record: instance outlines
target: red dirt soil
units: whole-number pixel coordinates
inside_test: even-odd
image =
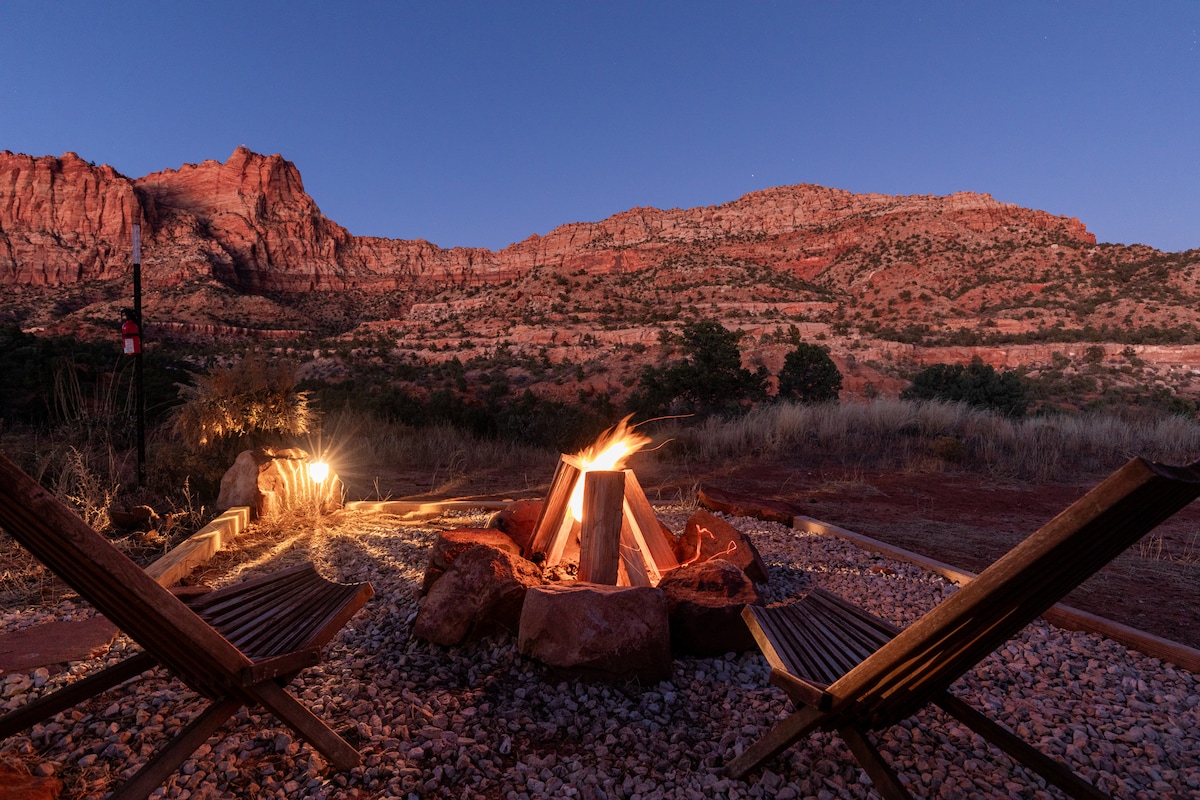
[[[735,469],[705,484],[769,500],[784,500],[798,507],[800,513],[977,573],[1080,497],[1104,476],[1079,484],[1051,484],[997,483],[976,475],[937,473],[855,473],[849,476],[795,472],[785,476],[775,470]],[[1166,521],[1065,599],[1068,605],[1195,648],[1200,648],[1196,619],[1200,604],[1200,504],[1199,500]]]

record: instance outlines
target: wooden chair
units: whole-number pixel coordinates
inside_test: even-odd
[[[317,748],[336,768],[347,769],[360,763],[359,753],[283,688],[302,668],[319,663],[321,649],[374,594],[369,583],[342,585],[320,578],[310,563],[183,600],[162,586],[6,458],[0,454],[0,525],[48,568],[141,646],[142,652],[0,717],[1,740],[157,666],[163,667],[212,703],[111,797],[144,798],[161,784],[241,706],[262,706]]]
[[[911,797],[868,738],[868,731],[887,729],[932,702],[1017,760],[1076,798],[1106,798],[1104,794],[1059,762],[1042,753],[947,691],[953,682],[1155,526],[1200,495],[1200,461],[1188,467],[1165,467],[1134,459],[903,631],[824,590],[814,590],[798,602],[771,608],[747,606],[743,614],[772,669],[771,681],[786,691],[796,710],[726,766],[732,776],[741,778],[815,730],[837,730],[884,799]]]

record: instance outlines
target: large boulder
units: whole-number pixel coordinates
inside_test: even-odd
[[[222,478],[216,508],[222,511],[239,506],[249,506],[257,519],[272,519],[289,510],[308,509],[319,512],[325,512],[342,507],[344,491],[340,480],[336,475],[330,475],[320,482],[314,481],[309,472],[310,455],[303,450],[296,448],[280,449],[263,447],[241,452]]]
[[[521,617],[517,646],[522,654],[570,674],[591,679],[653,683],[670,678],[672,667],[666,597],[659,589],[650,587],[620,587],[582,582],[541,585],[529,590]]]
[[[688,520],[683,534],[676,542],[676,555],[681,564],[697,563],[717,558],[731,562],[737,566],[755,583],[764,583],[768,581],[768,570],[757,549],[749,539],[733,526],[707,511],[699,510]]]
[[[521,555],[521,548],[506,534],[498,530],[487,528],[460,528],[439,533],[430,552],[420,594],[427,594],[431,587],[449,568],[456,558],[472,546],[483,545],[515,555]]]
[[[492,634],[517,631],[527,590],[542,583],[538,567],[515,554],[477,543],[465,549],[450,563],[448,569],[433,585],[421,604],[414,624],[413,635],[437,644],[448,646]]]
[[[741,652],[755,648],[755,641],[741,615],[746,604],[762,605],[762,599],[754,584],[741,568],[723,559],[713,559],[680,567],[667,573],[657,586],[667,598],[672,646],[676,652],[702,656],[715,656],[730,652]]]

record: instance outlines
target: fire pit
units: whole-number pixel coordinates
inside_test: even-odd
[[[575,456],[562,455],[534,530],[530,548],[534,561],[540,560],[545,568],[559,565],[566,558],[579,561],[578,580],[620,586],[656,586],[666,572],[680,565],[674,553],[672,537],[663,529],[632,470],[624,468],[625,459],[651,442],[649,437],[633,430],[626,418],[603,434],[595,444]]]
[[[680,537],[662,524],[625,459],[651,441],[631,428],[625,418],[581,453],[561,456],[544,501],[527,512],[502,512],[485,528],[462,528],[441,533],[431,552],[423,586],[424,599],[414,624],[414,635],[445,646],[503,630],[516,633],[520,652],[552,667],[580,674],[624,680],[656,681],[670,675],[673,649],[692,654],[717,654],[754,646],[739,613],[744,604],[762,602],[753,581],[766,579],[766,570],[751,542],[729,524],[702,511],[695,513]],[[753,578],[734,560],[757,563],[759,577]]]

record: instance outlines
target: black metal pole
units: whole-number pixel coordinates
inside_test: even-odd
[[[133,245],[133,281],[134,321],[138,327],[141,345],[135,354],[135,388],[137,447],[137,484],[139,488],[144,485],[145,477],[145,405],[142,350],[145,342],[144,327],[142,316],[141,283],[140,225],[135,223],[132,227]]]

